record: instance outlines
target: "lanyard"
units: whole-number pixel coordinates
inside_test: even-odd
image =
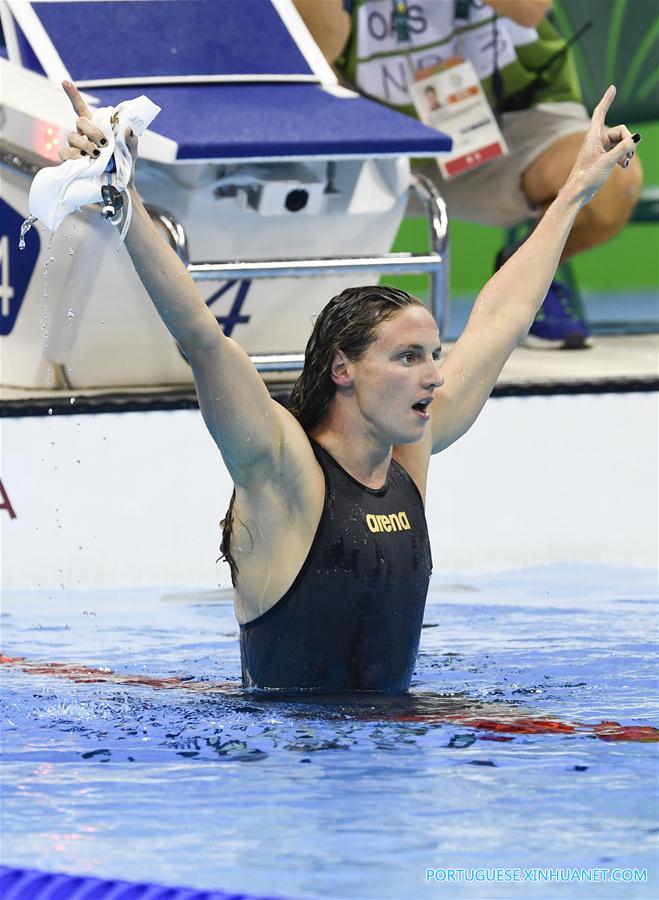
[[[395,31],[398,43],[411,43],[408,20],[408,7],[407,0],[392,0],[392,24]]]
[[[497,22],[498,16],[495,12],[492,22],[492,38],[493,60],[492,87],[495,99],[494,110],[495,116],[499,125],[500,113],[500,109],[502,104],[504,89],[502,76],[499,67],[498,53],[499,47],[499,36]],[[471,4],[471,0],[454,0],[454,14],[456,22],[461,20],[466,23],[469,18],[469,9]],[[460,55],[463,55],[463,44],[462,35],[458,39],[458,48]]]
[[[409,55],[412,50],[408,16],[408,4],[407,0],[392,0],[392,26],[396,34],[396,39],[399,44],[405,43],[409,45],[405,52],[413,72],[413,67],[409,59]],[[469,19],[469,10],[472,0],[454,0],[454,17],[457,23],[461,21],[466,23]],[[461,38],[459,43],[463,44]],[[462,51],[460,47],[461,56]]]
[[[410,33],[408,19],[408,5],[407,0],[392,0],[392,24],[396,34],[396,39],[399,44],[405,43],[407,46],[404,51],[404,57],[408,65],[413,81],[416,77],[416,71],[410,56],[412,50]]]

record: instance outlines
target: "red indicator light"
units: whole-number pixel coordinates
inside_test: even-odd
[[[34,141],[33,148],[38,155],[54,161],[59,161],[58,153],[60,142],[60,130],[56,125],[46,122],[38,122],[35,124]]]

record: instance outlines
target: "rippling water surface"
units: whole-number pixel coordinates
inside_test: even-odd
[[[26,661],[3,664],[2,751],[2,863],[66,872],[297,897],[367,898],[496,897],[657,897],[657,743],[649,726],[657,726],[657,589],[655,572],[585,567],[546,567],[499,576],[432,581],[412,693],[398,698],[265,698],[240,691],[237,628],[227,595],[143,592],[18,592],[4,595],[2,617],[3,654]],[[529,867],[647,868],[646,884],[595,884],[425,883],[426,868]]]

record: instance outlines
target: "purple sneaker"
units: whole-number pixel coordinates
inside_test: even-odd
[[[571,295],[567,288],[555,279],[550,286],[542,306],[538,312],[528,335],[523,342],[525,346],[538,349],[583,349],[591,346],[590,334],[586,322],[577,316]]]

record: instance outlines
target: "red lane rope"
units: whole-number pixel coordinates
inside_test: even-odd
[[[11,657],[0,654],[0,664],[17,667],[27,674],[38,675],[47,675],[66,679],[79,683],[112,683],[124,685],[144,685],[156,690],[171,689],[181,689],[200,692],[213,692],[219,690],[223,692],[236,692],[242,690],[241,686],[233,682],[212,682],[188,680],[177,677],[157,677],[135,674],[122,675],[108,668],[95,668],[83,665],[51,662],[42,663],[29,661],[22,657]]]
[[[607,720],[594,724],[564,722],[550,719],[515,716],[505,719],[478,717],[469,714],[397,713],[390,717],[385,713],[381,717],[402,722],[411,722],[461,725],[480,731],[490,732],[482,739],[504,741],[514,739],[504,735],[535,734],[590,734],[603,741],[659,742],[659,729],[652,726],[622,725],[614,721]],[[106,668],[101,669],[75,664],[47,662],[43,663],[29,661],[22,657],[11,657],[0,654],[0,664],[19,668],[27,674],[44,675],[68,679],[78,683],[108,683],[146,686],[156,690],[179,689],[206,693],[220,691],[238,693],[242,691],[242,687],[234,682],[212,682],[189,680],[173,677],[160,678],[144,675],[123,675]]]

